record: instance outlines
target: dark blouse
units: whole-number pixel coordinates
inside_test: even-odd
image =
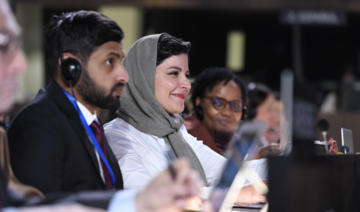
[[[221,150],[217,145],[212,137],[206,128],[198,118],[196,117],[195,112],[191,112],[185,119],[185,120],[184,124],[188,132],[188,133],[197,138],[197,140],[202,140],[204,145],[206,145],[214,151],[221,155],[224,155],[224,150]]]

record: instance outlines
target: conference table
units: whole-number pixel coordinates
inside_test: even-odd
[[[268,180],[269,192],[266,196],[269,203],[269,212],[285,212],[289,211],[298,212],[338,211],[360,211],[360,155],[318,155],[296,156],[276,156],[268,157]]]

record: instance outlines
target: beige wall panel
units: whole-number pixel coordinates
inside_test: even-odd
[[[227,68],[236,72],[242,71],[245,65],[245,38],[245,33],[241,31],[231,31],[228,33],[227,42],[227,57],[226,64]]]
[[[117,23],[122,29],[124,31],[125,37],[123,41],[124,48],[126,52],[130,49],[131,45],[138,39],[141,37],[142,22],[143,12],[140,8],[132,6],[103,6],[99,8],[99,12],[100,12],[117,22]]]
[[[20,26],[22,27],[23,47],[28,63],[28,70],[25,74],[21,76],[20,82],[21,82],[20,88],[16,97],[16,101],[21,103],[22,102],[31,100],[35,97],[37,93],[40,88],[44,87],[44,79],[45,75],[44,66],[44,60],[42,42],[43,37],[42,26],[42,9],[40,5],[33,4],[20,3],[16,5],[16,17]]]

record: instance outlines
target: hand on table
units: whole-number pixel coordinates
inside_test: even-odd
[[[247,185],[249,186],[242,187],[242,188],[239,195],[238,196],[236,201],[235,202],[236,205],[243,206],[249,205],[251,204],[267,202],[266,198],[264,195],[257,192],[252,185]]]
[[[19,211],[22,212],[106,212],[105,210],[96,208],[93,208],[85,206],[76,203],[72,203],[70,204],[65,204],[50,206],[34,206],[19,208]]]
[[[336,154],[338,153],[338,149],[336,140],[335,140],[331,137],[328,141],[328,145],[330,145],[329,152],[331,154]]]
[[[174,162],[174,167],[176,175],[176,180],[172,179],[170,173],[169,168],[163,172],[153,180],[150,183],[143,191],[139,192],[136,198],[136,205],[137,211],[141,212],[164,211],[170,212],[171,211],[180,211],[185,207],[188,202],[189,198],[194,197],[199,195],[201,188],[203,184],[197,174],[190,167],[188,161],[182,159]]]
[[[213,210],[213,206],[209,201],[205,201],[203,200],[199,197],[194,197],[196,198],[192,198],[188,199],[188,201],[184,209],[181,209],[177,207],[174,207],[174,205],[169,205],[160,209],[161,210],[156,210],[156,212],[178,212],[193,211],[210,212],[214,212]]]
[[[258,153],[255,159],[258,159],[265,158],[269,155],[279,155],[281,152],[279,148],[280,148],[280,145],[276,144],[271,144],[271,145],[264,147],[260,148]]]

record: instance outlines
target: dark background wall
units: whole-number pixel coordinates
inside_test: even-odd
[[[332,9],[346,11],[360,11],[360,2],[357,0],[284,0],[209,0],[101,0],[103,1],[95,0],[63,0],[59,1],[49,0],[11,0],[17,2],[37,3],[48,7],[54,6],[59,7],[96,7],[101,5],[112,4],[132,5],[150,8],[176,8],[199,9],[217,9],[240,10],[244,11],[249,10],[253,11],[264,10],[298,9]]]
[[[211,66],[226,66],[227,33],[231,30],[242,30],[246,36],[245,59],[245,68],[240,75],[249,75],[255,81],[264,82],[278,90],[280,79],[280,72],[285,68],[293,68],[292,26],[281,24],[279,20],[280,12],[271,12],[267,11],[255,12],[218,11],[208,10],[176,10],[146,9],[145,14],[144,34],[166,32],[191,42],[193,46],[190,56],[191,60],[190,64],[191,74],[196,75],[205,68]],[[316,83],[326,80],[339,81],[346,67],[352,66],[354,70],[358,70],[358,54],[360,47],[360,15],[356,13],[347,13],[348,22],[346,26],[337,27],[331,26],[301,26],[301,43],[304,75],[307,80]]]

